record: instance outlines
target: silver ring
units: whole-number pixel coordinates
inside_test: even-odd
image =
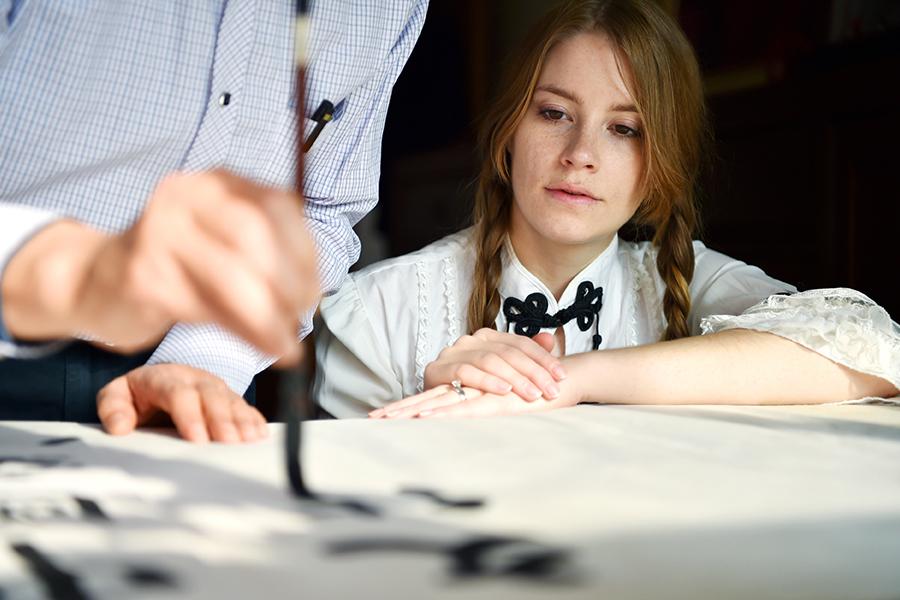
[[[461,401],[467,400],[466,394],[462,387],[461,381],[458,379],[454,379],[451,383],[452,388],[456,393],[459,397]]]

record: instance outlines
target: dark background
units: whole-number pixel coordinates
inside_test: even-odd
[[[764,0],[744,1],[658,0],[669,13],[676,16],[696,50],[702,67],[716,143],[711,170],[702,191],[702,229],[699,236],[708,246],[760,267],[772,276],[805,288],[848,286],[862,291],[886,308],[896,321],[900,315],[896,230],[900,221],[900,81],[900,2],[893,0]],[[380,206],[356,228],[363,242],[363,255],[356,267],[413,250],[467,225],[478,158],[475,140],[479,117],[489,103],[504,65],[529,27],[558,0],[432,0],[422,35],[394,90],[384,135]],[[259,378],[258,401],[266,416],[275,417],[275,389],[293,380],[270,372]]]

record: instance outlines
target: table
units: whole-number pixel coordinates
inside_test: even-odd
[[[475,420],[319,421],[304,424],[304,468],[311,487],[321,493],[352,496],[381,510],[379,517],[297,500],[287,492],[282,427],[273,424],[269,440],[251,445],[190,445],[166,431],[143,431],[121,438],[109,437],[96,427],[62,423],[0,422],[0,598],[493,598],[742,598],[900,598],[900,407],[883,405],[769,407],[684,407],[581,406],[543,414]]]

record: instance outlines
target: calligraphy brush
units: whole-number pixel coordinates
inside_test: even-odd
[[[309,392],[309,374],[302,361],[298,369],[300,376],[295,392],[282,385],[280,402],[286,424],[285,446],[289,481],[292,493],[300,499],[338,506],[368,515],[377,514],[377,510],[361,502],[350,499],[326,499],[311,491],[304,479],[302,468],[302,418],[314,414]],[[306,72],[309,54],[308,49],[310,26],[310,19],[307,0],[297,0],[294,25],[294,59],[295,77],[296,135],[295,158],[296,162],[295,189],[302,202],[305,197],[303,188],[304,176],[304,154],[313,139],[304,142]],[[330,102],[324,109],[317,110],[317,123],[323,124],[331,119],[333,108]]]
[[[299,499],[343,508],[362,515],[371,516],[379,515],[381,511],[372,504],[348,497],[322,496],[310,490],[304,479],[302,469],[302,420],[304,416],[314,416],[314,408],[310,399],[308,371],[301,362],[297,372],[301,375],[295,392],[291,391],[289,386],[281,386],[280,405],[286,425],[285,446],[288,476],[292,493]],[[305,104],[305,83],[309,54],[308,47],[310,27],[310,19],[307,0],[297,0],[296,4],[294,28],[294,59],[295,77],[296,137],[295,158],[296,162],[295,189],[302,202],[305,197],[303,192],[304,172],[304,154],[311,146],[326,123],[332,120],[334,112],[334,104],[324,99],[312,119],[318,123],[308,139],[304,142]],[[429,490],[410,489],[401,492],[426,498],[443,506],[451,506],[457,508],[474,508],[482,505],[482,500],[448,500]]]
[[[304,173],[304,150],[305,84],[308,61],[308,46],[310,26],[310,20],[307,0],[297,0],[295,7],[294,32],[295,107],[296,113],[295,188],[302,202],[304,197],[303,189]],[[281,403],[286,423],[286,445],[288,473],[291,489],[296,496],[307,499],[315,498],[304,481],[299,453],[301,449],[301,410],[308,408],[299,404],[307,405],[308,375],[301,362],[300,368],[301,372],[300,383],[296,394],[290,391],[284,391],[287,386],[283,386]]]

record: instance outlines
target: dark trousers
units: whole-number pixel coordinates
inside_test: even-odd
[[[122,355],[108,352],[85,343],[75,342],[53,355],[40,359],[26,360],[10,359],[0,360],[0,420],[44,420],[95,423],[99,421],[96,409],[96,395],[100,389],[115,378],[143,365],[152,353],[151,351],[130,355]],[[252,383],[245,396],[252,404],[255,398],[255,387]]]

